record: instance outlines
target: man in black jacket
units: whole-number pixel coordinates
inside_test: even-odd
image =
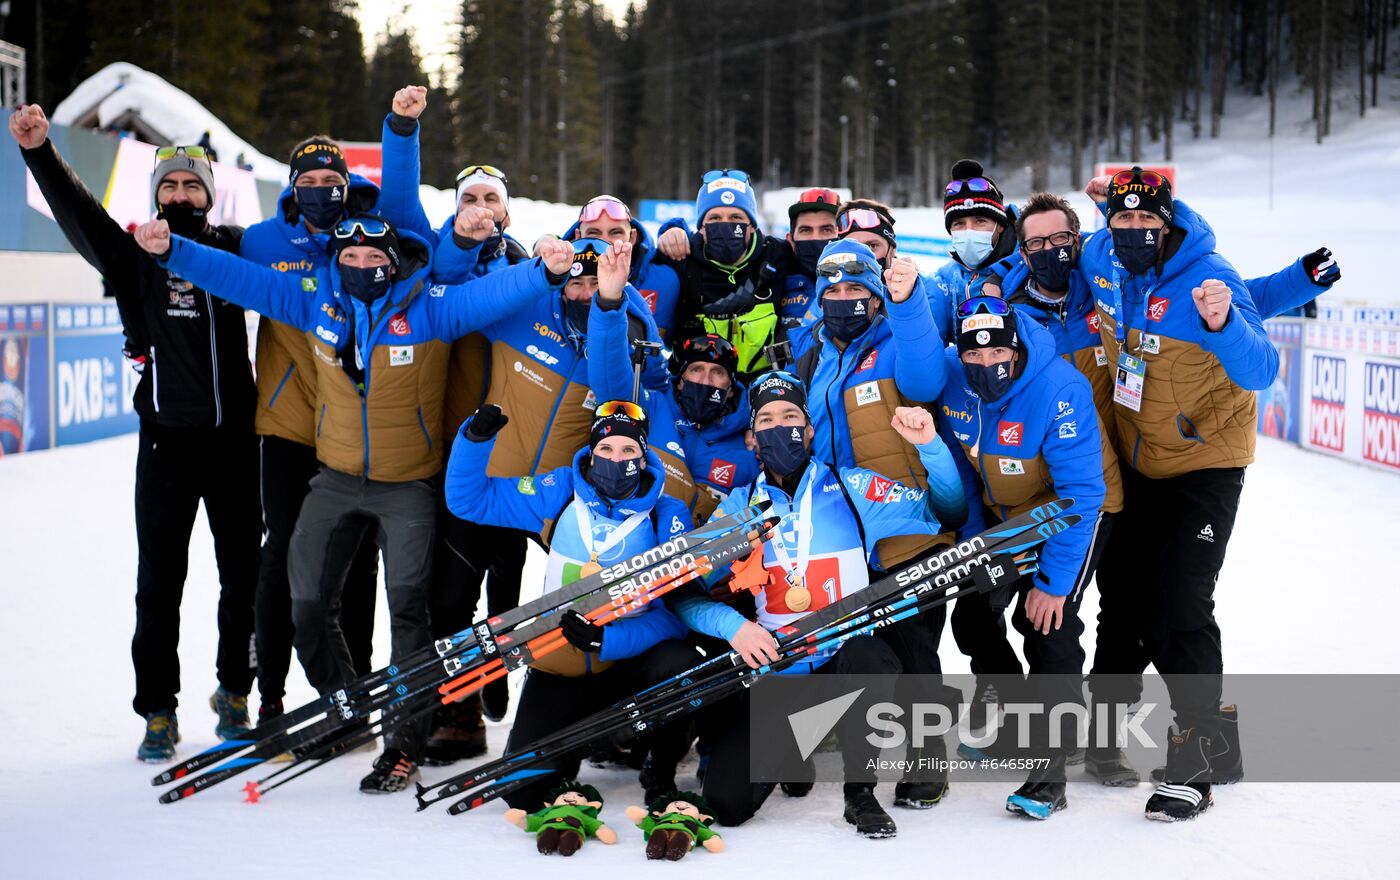
[[[254,677],[250,654],[261,533],[257,445],[253,430],[255,395],[243,310],[165,271],[115,222],[48,141],[48,122],[40,106],[28,105],[11,115],[9,126],[26,163],[69,242],[113,287],[129,340],[145,348],[130,354],[143,368],[133,399],[140,421],[135,497],[138,564],[135,635],[131,646],[137,687],[132,707],[147,720],[138,758],[153,763],[172,759],[179,736],[175,713],[179,683],[179,610],[188,564],[188,546],[199,501],[203,500],[214,541],[221,586],[218,613],[217,689],[209,701],[219,718],[216,732],[223,738],[235,737],[248,728],[246,699]],[[198,147],[161,148],[151,179],[156,212],[177,231],[208,245],[236,253],[243,229],[206,223],[215,193],[212,170],[206,151]]]

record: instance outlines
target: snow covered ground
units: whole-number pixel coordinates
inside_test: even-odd
[[[238,780],[180,804],[160,807],[148,780],[156,770],[133,759],[142,726],[130,709],[135,541],[130,507],[136,438],[128,437],[0,460],[0,663],[8,682],[0,698],[0,728],[8,732],[0,756],[0,877],[136,877],[173,873],[197,877],[450,875],[559,869],[535,854],[527,836],[502,822],[500,805],[455,818],[438,809],[418,814],[409,795],[369,797],[354,790],[371,756],[350,755],[252,805],[242,803]],[[627,825],[622,808],[641,797],[631,773],[584,770],[608,798],[604,813],[624,841],[612,849],[592,842],[566,866],[580,877],[628,877],[661,870],[697,876],[727,869],[749,874],[845,877],[875,870],[882,876],[1105,876],[1392,877],[1399,852],[1392,819],[1400,810],[1400,785],[1295,785],[1247,783],[1219,790],[1216,808],[1195,822],[1174,826],[1145,822],[1140,813],[1149,789],[1111,790],[1089,783],[1070,786],[1070,809],[1041,825],[1005,814],[1006,784],[961,783],[931,812],[893,811],[901,833],[894,841],[860,841],[841,820],[839,788],[822,787],[804,801],[775,796],[751,824],[722,831],[730,850],[720,856],[698,851],[674,867],[647,867],[639,833]],[[1399,478],[1261,438],[1218,594],[1228,669],[1238,672],[1400,673],[1389,614],[1396,577],[1371,570],[1376,556],[1327,557],[1322,548],[1336,537],[1359,546],[1386,547],[1400,532]],[[202,519],[196,524],[184,610],[182,756],[213,744],[212,716],[203,703],[215,686],[213,666],[216,579],[210,537]],[[949,671],[967,672],[966,662],[945,637],[942,656]],[[388,659],[387,614],[381,611],[377,660]],[[289,703],[314,696],[295,670]],[[543,556],[533,551],[526,583],[537,582]],[[495,750],[505,741],[504,724],[489,728]],[[1083,613],[1094,618],[1092,592]],[[430,780],[450,771],[429,768]]]

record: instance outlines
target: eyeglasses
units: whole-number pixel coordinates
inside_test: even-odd
[[[589,223],[594,222],[605,216],[621,222],[631,221],[631,214],[626,204],[612,196],[603,195],[594,198],[584,205],[578,218],[580,223]]]
[[[977,193],[984,193],[992,190],[996,187],[991,181],[983,177],[975,177],[966,179],[950,181],[945,188],[945,196],[953,196],[965,190]]]
[[[465,168],[457,175],[456,182],[459,183],[479,172],[488,176],[498,179],[503,183],[508,183],[507,178],[504,172],[494,166],[488,165],[470,165]]]
[[[962,318],[969,317],[979,312],[1000,316],[1007,316],[1014,307],[1005,300],[997,297],[987,296],[977,296],[965,300],[957,306],[957,317]]]
[[[817,267],[817,274],[824,277],[832,278],[843,273],[852,277],[862,275],[867,272],[878,275],[878,269],[851,255],[842,255],[854,257],[844,261],[830,260],[820,263]]]
[[[838,218],[838,232],[843,235],[853,230],[879,230],[889,225],[886,218],[873,209],[864,208],[850,209]]]
[[[612,400],[599,403],[594,411],[595,419],[607,417],[620,413],[635,421],[647,421],[647,415],[639,404],[624,400]]]
[[[1114,175],[1112,179],[1113,184],[1117,186],[1126,186],[1132,184],[1135,178],[1145,185],[1155,188],[1163,186],[1166,182],[1165,178],[1157,172],[1140,169],[1132,169],[1121,171]]]
[[[824,188],[812,188],[801,193],[797,201],[796,205],[821,204],[833,206],[840,205],[840,196],[832,190]]]
[[[1025,239],[1023,243],[1026,252],[1037,252],[1048,247],[1062,247],[1070,244],[1074,238],[1073,232],[1061,231],[1050,235]]]
[[[702,178],[702,183],[708,184],[722,178],[727,177],[748,183],[750,179],[748,173],[738,169],[716,169],[705,173]]]
[[[193,145],[189,146],[181,145],[174,145],[156,148],[156,161],[159,162],[168,160],[182,154],[192,159],[202,159],[208,162],[212,161],[207,150],[203,146]]]
[[[387,222],[376,218],[355,217],[346,219],[339,222],[334,229],[334,236],[338,239],[349,239],[354,237],[358,234],[370,238],[384,236],[389,232],[390,228]]]

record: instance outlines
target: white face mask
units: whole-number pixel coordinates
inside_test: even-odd
[[[989,231],[969,230],[962,230],[951,233],[952,249],[961,259],[964,264],[970,268],[979,267],[993,251],[993,233]]]

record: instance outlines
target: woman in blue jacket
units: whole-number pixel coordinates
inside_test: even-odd
[[[446,497],[451,511],[462,519],[537,532],[549,550],[543,589],[546,594],[687,531],[692,520],[683,503],[662,494],[662,463],[648,447],[648,418],[639,406],[627,401],[606,401],[597,406],[588,444],[576,454],[572,464],[534,477],[488,477],[486,468],[498,433],[509,419],[495,404],[485,405],[463,425],[446,470]],[[689,630],[659,599],[604,626],[596,626],[575,610],[562,611],[561,628],[569,645],[530,664],[506,751],[516,750],[648,686],[693,667],[702,657],[682,639]],[[653,773],[673,784],[674,768],[690,745],[684,728],[662,728],[651,735]],[[549,788],[578,774],[578,755],[555,765],[555,772],[505,797],[514,808],[536,809]]]

